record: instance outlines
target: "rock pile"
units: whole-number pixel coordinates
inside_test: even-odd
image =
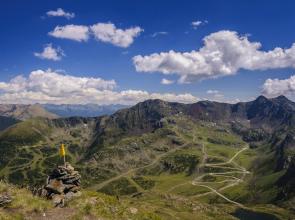
[[[80,196],[81,194],[80,190],[80,186],[81,182],[80,181],[81,177],[78,171],[75,171],[73,167],[68,163],[67,162],[65,166],[59,166],[55,169],[53,170],[52,175],[48,176],[46,184],[43,188],[39,194],[42,196],[52,200],[55,206],[63,207],[65,202],[73,198],[73,197]]]

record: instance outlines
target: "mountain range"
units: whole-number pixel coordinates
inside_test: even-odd
[[[246,207],[256,212],[271,213],[272,217],[267,219],[287,219],[294,214],[295,200],[295,103],[282,96],[271,99],[261,96],[253,101],[233,104],[203,101],[192,104],[171,103],[160,100],[148,100],[131,107],[119,110],[110,115],[94,117],[69,117],[65,118],[39,117],[15,122],[0,133],[0,177],[11,183],[21,185],[41,185],[49,171],[62,161],[58,154],[58,146],[62,143],[66,144],[67,158],[82,174],[84,187],[90,190],[123,197],[155,206],[162,218],[167,219],[172,215],[182,218],[184,210],[189,209],[187,203],[200,202],[213,205],[219,210],[222,205],[229,212],[234,212],[232,206],[242,207],[242,214]],[[178,208],[173,209],[168,205],[175,200],[183,202]],[[187,211],[185,220],[195,215],[193,211]],[[228,214],[217,211],[219,216]],[[7,118],[0,118],[1,122]]]
[[[70,117],[75,116],[90,117],[94,117],[104,115],[108,115],[112,114],[118,110],[120,109],[127,108],[128,106],[116,104],[114,105],[107,105],[87,104],[83,105],[65,104],[58,105],[52,104],[42,104],[43,108],[50,112],[51,112],[61,117]]]
[[[0,104],[0,115],[3,116],[12,118],[20,120],[24,120],[36,117],[50,118],[49,119],[57,118],[58,116],[53,113],[46,111],[41,105],[37,104],[30,105],[18,104]]]
[[[0,131],[19,121],[23,121],[28,119],[40,117],[41,118],[45,118],[52,119],[62,117],[75,117],[73,116],[82,117],[94,117],[104,115],[109,115],[120,109],[126,108],[129,106],[119,105],[99,105],[93,104],[77,105],[61,104],[63,105],[47,104],[27,104],[29,105],[21,104],[0,104],[0,114],[1,120]]]

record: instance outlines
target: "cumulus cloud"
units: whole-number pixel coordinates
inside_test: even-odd
[[[44,59],[50,60],[57,61],[61,60],[64,55],[65,57],[65,55],[62,49],[59,47],[56,48],[52,47],[52,44],[47,44],[43,49],[43,51],[41,53],[35,52],[34,55],[39,58]]]
[[[122,29],[116,28],[115,24],[109,23],[98,23],[96,24],[91,26],[90,28],[94,35],[96,40],[113,44],[113,45],[125,48],[129,46],[133,43],[135,37],[139,36],[140,32],[144,30],[139,27],[132,27],[124,30]]]
[[[89,28],[86,26],[81,25],[77,25],[69,24],[71,25],[62,26],[58,26],[52,31],[48,33],[51,36],[58,38],[68,39],[80,42],[85,41],[87,41],[89,38]]]
[[[291,78],[283,79],[267,79],[264,83],[262,87],[262,94],[263,94],[268,97],[275,97],[281,95],[295,95],[295,75],[293,75],[289,77]]]
[[[196,80],[215,78],[226,76],[235,75],[240,69],[251,70],[263,70],[280,68],[295,67],[295,42],[291,47],[286,49],[277,47],[272,50],[266,51],[261,50],[262,45],[258,42],[251,42],[248,38],[248,36],[240,36],[237,32],[225,30],[213,33],[207,36],[203,39],[204,43],[203,47],[197,50],[193,50],[189,52],[177,52],[172,50],[168,52],[154,53],[146,56],[138,55],[132,58],[137,72],[159,72],[163,74],[175,74],[179,75],[179,82],[182,83],[190,82]]]
[[[45,71],[41,70],[31,71],[28,77],[20,75],[12,79],[8,82],[0,82],[0,103],[20,103],[24,104],[41,103],[68,104],[81,104],[94,103],[103,105],[104,104],[125,104],[130,105],[149,99],[162,99],[168,101],[173,101],[185,103],[190,103],[195,102],[199,99],[188,93],[181,94],[167,93],[150,93],[146,91],[138,90],[130,90],[116,91],[115,89],[117,85],[114,80],[105,80],[100,78],[84,77],[80,77],[58,73],[55,71],[49,70]]]
[[[49,36],[50,35],[57,38],[61,38],[73,40],[81,42],[82,41],[87,41],[90,36],[94,36],[96,40],[101,42],[110,43],[116,46],[126,48],[130,46],[134,41],[135,38],[138,37],[143,30],[139,27],[133,27],[125,29],[121,29],[117,28],[114,24],[110,23],[98,23],[91,26],[77,25],[72,25],[74,24],[63,26],[57,26],[53,31],[49,32]]]
[[[75,14],[74,13],[66,12],[61,8],[57,8],[59,9],[49,11],[45,14],[47,14],[47,16],[52,17],[64,17],[68,19],[74,18],[75,16]]]
[[[174,83],[174,81],[173,80],[169,80],[169,79],[164,78],[161,80],[161,84],[165,85],[169,85]]]

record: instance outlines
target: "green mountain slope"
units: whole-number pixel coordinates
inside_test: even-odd
[[[67,158],[83,175],[83,187],[89,190],[125,198],[132,201],[148,202],[158,207],[167,207],[169,202],[173,198],[180,201],[190,201],[217,206],[239,207],[243,209],[258,204],[267,210],[268,204],[275,204],[294,211],[294,157],[295,153],[294,132],[295,104],[284,97],[269,99],[259,97],[252,102],[231,104],[204,101],[189,105],[165,102],[160,100],[148,100],[127,109],[120,110],[112,115],[93,118],[84,118],[78,117],[54,119],[36,118],[19,123],[7,129],[0,134],[0,177],[14,184],[26,184],[41,185],[51,169],[61,162],[58,152],[58,146],[65,142],[67,149]],[[181,209],[185,217],[187,208]],[[162,210],[164,215],[168,214]]]

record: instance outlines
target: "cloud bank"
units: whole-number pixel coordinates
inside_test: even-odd
[[[143,29],[137,26],[124,29],[117,28],[113,23],[98,23],[91,26],[77,25],[72,25],[58,26],[52,31],[48,33],[51,37],[74,40],[79,42],[86,41],[92,36],[98,41],[112,44],[112,45],[124,48],[129,47],[133,43],[135,38],[139,36]]]
[[[50,60],[57,61],[61,60],[64,55],[65,57],[65,55],[62,49],[59,47],[56,48],[52,47],[52,44],[47,44],[43,49],[43,51],[41,53],[35,52],[34,55],[39,58],[44,59]]]
[[[82,104],[93,103],[102,105],[107,104],[121,104],[130,105],[149,99],[162,99],[168,101],[173,101],[185,103],[190,103],[198,101],[198,98],[188,93],[181,94],[167,93],[150,93],[146,91],[138,90],[130,90],[116,91],[117,83],[113,80],[105,80],[100,78],[84,77],[80,77],[69,75],[64,75],[51,70],[44,71],[42,70],[31,71],[28,77],[20,75],[12,79],[8,82],[0,82],[0,103],[15,103],[28,104],[37,103],[68,104]]]
[[[233,31],[225,30],[213,33],[203,38],[204,45],[200,49],[187,52],[178,52],[174,51],[155,53],[146,56],[140,55],[133,57],[133,62],[137,72],[157,72],[168,75],[169,74],[178,74],[180,83],[187,83],[197,80],[217,78],[226,76],[235,75],[240,69],[251,70],[262,70],[282,68],[295,67],[295,44],[286,49],[277,47],[272,50],[266,51],[261,50],[262,45],[258,42],[251,42],[248,38],[248,36],[242,36]]]

